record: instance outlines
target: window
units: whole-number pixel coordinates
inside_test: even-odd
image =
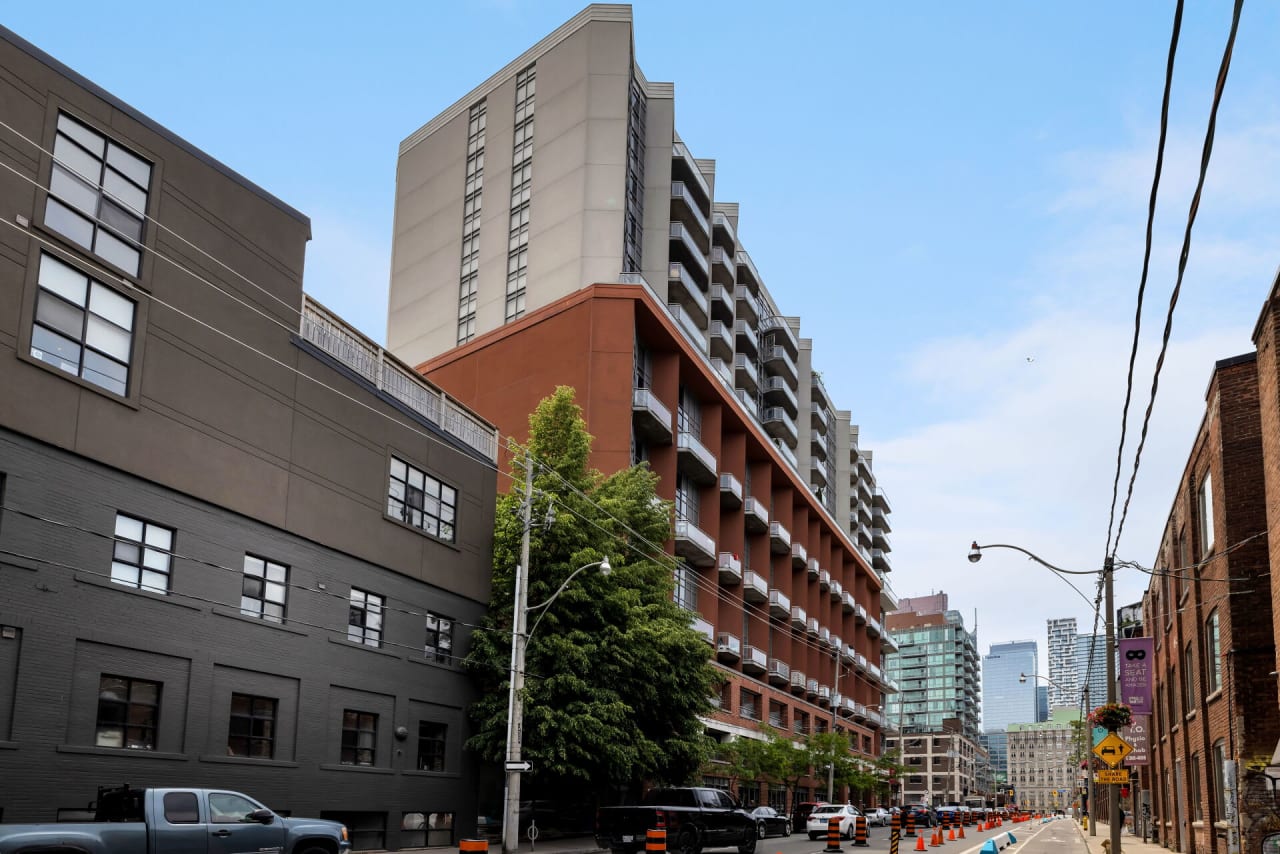
[[[760,705],[760,695],[741,687],[739,697],[739,717],[751,720],[759,720],[761,712]]]
[[[536,69],[531,66],[517,74],[514,114],[513,148],[505,314],[505,322],[511,322],[524,314],[528,263],[528,244],[534,124],[533,116],[535,103]]]
[[[1206,471],[1198,493],[1200,533],[1200,554],[1202,558],[1210,553],[1214,544],[1214,530],[1212,486],[1211,473]]]
[[[349,710],[345,710],[343,714],[341,753],[341,765],[374,766],[376,757],[376,740],[378,715],[372,713]]]
[[[1224,820],[1226,816],[1226,761],[1225,744],[1223,739],[1219,739],[1212,745],[1212,765],[1210,770],[1213,790],[1211,794],[1214,805],[1213,821],[1219,821]]]
[[[347,638],[351,641],[374,647],[380,647],[383,621],[384,597],[352,587],[350,595],[349,622]]]
[[[1191,804],[1191,815],[1192,821],[1203,821],[1199,759],[1198,754],[1193,754],[1188,764],[1188,793]]]
[[[457,343],[462,344],[472,339],[476,331],[477,287],[479,248],[479,235],[485,150],[486,102],[482,101],[470,108],[468,122],[468,136],[460,274]]]
[[[452,650],[453,646],[453,622],[451,618],[429,612],[426,617],[425,628],[425,653],[427,660],[448,664],[453,664]]]
[[[210,792],[208,798],[211,823],[237,823],[244,822],[250,814],[260,808],[257,804],[245,797],[234,793],[224,792]]]
[[[417,761],[419,770],[439,772],[445,771],[445,751],[447,736],[447,728],[445,724],[427,721],[420,721],[418,736],[418,754]]]
[[[268,759],[274,757],[274,729],[277,707],[277,699],[232,693],[228,741],[228,756],[235,756]]]
[[[100,747],[155,750],[161,684],[157,682],[103,674],[100,679],[95,744]]]
[[[1193,643],[1189,641],[1185,647],[1182,671],[1184,676],[1183,685],[1183,714],[1190,715],[1194,710],[1196,699],[1195,668],[1193,656]]]
[[[115,583],[160,593],[167,593],[169,589],[174,531],[118,512],[115,525],[115,539],[111,569],[111,580]]]
[[[241,614],[278,623],[284,622],[287,587],[288,566],[247,554],[244,559],[244,573],[242,587]]]
[[[681,562],[674,572],[675,585],[674,594],[674,602],[685,611],[697,611],[697,575],[695,570]]]
[[[198,824],[200,819],[197,798],[195,792],[169,792],[164,794],[163,801],[164,817],[167,822],[173,824]]]
[[[134,302],[51,255],[42,253],[39,262],[37,300],[31,339],[31,357],[120,396],[127,395],[135,315]]]
[[[1219,626],[1219,617],[1216,608],[1210,615],[1206,622],[1205,635],[1205,656],[1204,660],[1205,676],[1205,690],[1207,695],[1219,690],[1222,686]]]
[[[393,456],[391,460],[388,511],[389,515],[425,532],[453,543],[456,537],[455,521],[457,496],[456,490],[433,477]]]
[[[133,276],[139,273],[142,235],[152,169],[151,164],[68,115],[59,114],[53,152],[54,157],[45,212],[45,225]]]

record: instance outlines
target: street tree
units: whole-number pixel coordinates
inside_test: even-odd
[[[577,576],[547,608],[529,611],[524,690],[523,758],[533,763],[531,790],[597,795],[607,786],[634,787],[638,782],[681,783],[698,771],[712,748],[698,716],[712,712],[711,699],[720,679],[710,661],[710,647],[691,627],[692,614],[674,603],[674,563],[661,550],[671,531],[671,504],[656,498],[657,476],[642,464],[605,476],[587,466],[592,442],[571,388],[560,387],[531,413],[528,448],[511,448],[511,491],[498,500],[493,547],[494,558],[490,610],[481,628],[474,632],[465,664],[478,683],[482,697],[470,709],[475,731],[467,746],[494,764],[505,758],[515,569],[522,545],[526,465],[533,469],[527,603],[534,606],[551,598],[576,569],[608,557],[613,570],[608,577],[592,569]]]

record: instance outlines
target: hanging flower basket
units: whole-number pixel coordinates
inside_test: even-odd
[[[1130,707],[1121,703],[1109,703],[1097,706],[1088,716],[1088,720],[1092,725],[1101,727],[1114,732],[1130,724],[1132,720],[1132,711]]]

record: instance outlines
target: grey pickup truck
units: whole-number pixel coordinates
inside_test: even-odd
[[[93,805],[94,822],[0,825],[0,854],[245,854],[348,854],[350,845],[347,827],[333,821],[279,816],[260,803],[240,793],[208,789],[175,788],[149,789],[125,787],[101,788]]]
[[[700,854],[704,848],[735,848],[739,854],[754,854],[758,835],[757,823],[729,793],[714,788],[659,788],[648,792],[640,805],[604,807],[597,809],[595,837],[599,846],[610,850],[611,854],[633,854],[644,849],[647,829],[665,828],[668,850],[677,854]]]

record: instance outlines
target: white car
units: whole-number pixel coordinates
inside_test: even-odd
[[[825,804],[815,808],[810,814],[806,822],[806,830],[810,839],[814,841],[827,836],[829,821],[833,818],[840,818],[840,836],[845,839],[852,839],[854,835],[856,817],[863,814],[856,808],[850,805],[841,805]]]
[[[869,826],[875,826],[886,827],[890,825],[891,821],[891,813],[883,807],[870,809],[864,811]]]

